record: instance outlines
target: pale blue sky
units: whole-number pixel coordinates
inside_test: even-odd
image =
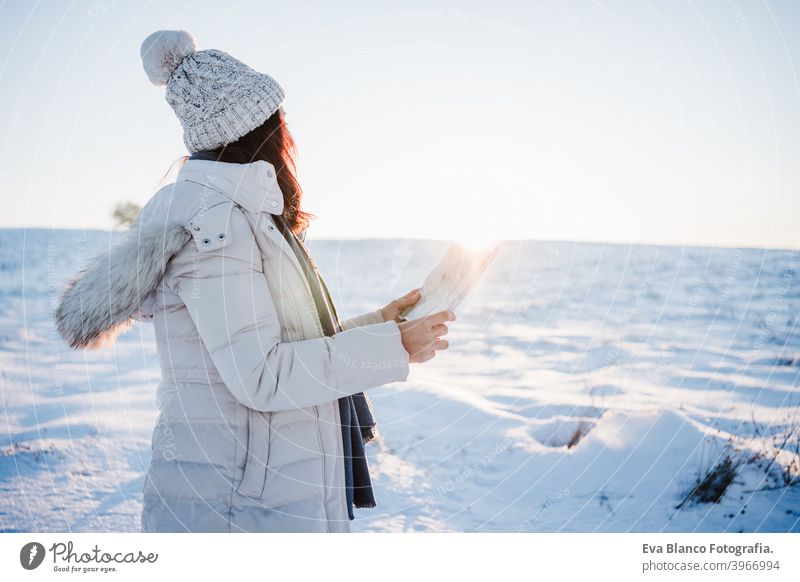
[[[800,248],[800,83],[800,3],[715,1],[599,2],[141,2],[94,0],[86,2],[5,2],[0,5],[0,226],[109,228],[111,209],[119,199],[145,203],[172,162],[185,152],[179,124],[161,89],[149,84],[138,55],[142,39],[158,28],[183,28],[195,35],[200,48],[219,48],[278,79],[287,91],[286,115],[300,148],[299,177],[306,191],[305,209],[318,215],[308,235],[315,237],[521,238],[790,247]]]

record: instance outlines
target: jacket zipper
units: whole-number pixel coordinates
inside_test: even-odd
[[[315,424],[319,449],[320,449],[322,461],[322,477],[321,481],[323,486],[322,499],[326,517],[326,531],[331,532],[330,523],[330,518],[327,505],[325,501],[325,492],[329,489],[329,485],[326,481],[326,452],[324,448],[320,427],[320,417],[318,405],[313,406],[315,417]]]

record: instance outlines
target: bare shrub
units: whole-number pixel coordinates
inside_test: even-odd
[[[121,202],[117,203],[113,211],[113,219],[118,227],[129,226],[134,220],[140,211],[141,209],[139,205],[133,202]]]

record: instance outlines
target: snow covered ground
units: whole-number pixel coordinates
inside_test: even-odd
[[[800,421],[800,335],[797,328],[800,299],[800,252],[532,242],[506,242],[486,277],[450,328],[451,348],[427,364],[413,368],[408,381],[370,391],[382,438],[369,448],[378,508],[355,511],[354,531],[800,531],[800,486],[783,487],[798,471],[797,434],[787,432]],[[138,531],[143,474],[149,460],[151,431],[156,418],[154,392],[159,376],[151,327],[140,323],[112,348],[96,352],[71,352],[56,334],[48,317],[65,279],[109,241],[109,232],[0,229],[0,531]],[[374,309],[417,285],[446,248],[443,243],[416,241],[311,241],[310,246],[344,317]],[[715,465],[714,479],[733,478],[718,503],[681,502]]]

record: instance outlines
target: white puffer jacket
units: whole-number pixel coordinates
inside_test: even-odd
[[[55,315],[60,332],[74,347],[95,347],[108,343],[134,319],[153,321],[162,376],[157,392],[159,415],[152,439],[152,458],[145,478],[142,531],[245,532],[349,532],[344,481],[343,448],[337,398],[408,378],[408,358],[395,321],[383,322],[380,309],[343,323],[344,331],[329,338],[324,335],[307,281],[295,256],[271,218],[283,211],[283,199],[271,164],[261,161],[243,165],[191,159],[181,168],[176,182],[159,190],[143,209],[126,238],[71,281]]]

